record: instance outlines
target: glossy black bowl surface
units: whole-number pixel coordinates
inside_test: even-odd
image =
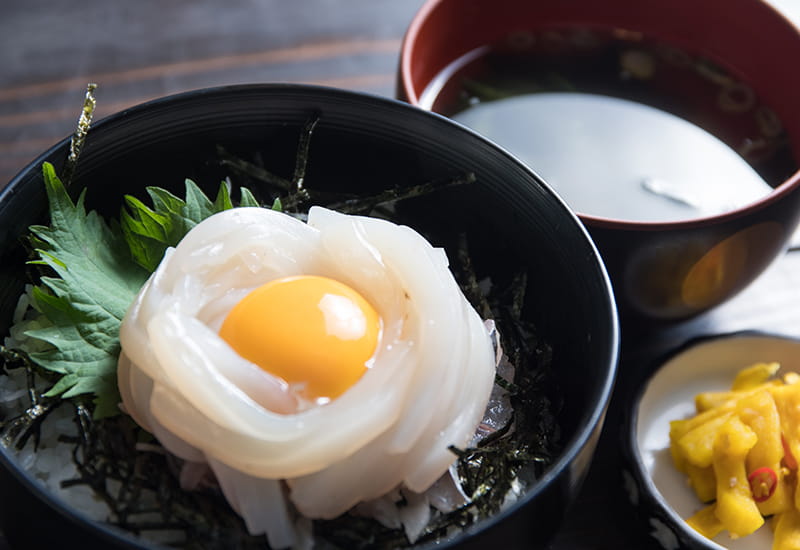
[[[490,542],[504,548],[532,548],[543,544],[553,534],[583,481],[598,438],[615,377],[619,337],[615,303],[605,269],[582,224],[554,193],[527,168],[479,136],[439,116],[397,101],[333,89],[290,85],[247,85],[195,91],[144,104],[98,122],[91,130],[75,174],[73,188],[88,187],[87,205],[110,217],[118,214],[123,193],[140,194],[146,184],[180,191],[187,176],[212,191],[227,174],[212,162],[217,144],[245,157],[258,150],[273,172],[291,177],[298,137],[303,124],[316,112],[321,119],[313,135],[306,186],[331,187],[362,193],[474,172],[478,182],[469,188],[442,192],[436,196],[433,217],[425,206],[419,209],[420,229],[431,228],[434,244],[448,246],[446,237],[436,243],[436,227],[459,228],[487,237],[477,259],[480,269],[492,269],[514,259],[530,266],[527,312],[553,350],[557,396],[563,403],[559,418],[564,449],[544,475],[530,487],[518,503],[440,547],[483,548]],[[39,544],[76,539],[97,547],[148,547],[141,542],[108,526],[88,521],[79,510],[65,509],[50,495],[44,493],[19,467],[5,449],[0,449],[4,494],[0,508],[1,527],[12,543],[37,539]],[[25,257],[19,241],[29,224],[45,222],[46,206],[41,171],[43,160],[62,168],[68,148],[67,139],[52,148],[19,174],[0,194],[0,327],[5,333],[23,283],[22,270]]]

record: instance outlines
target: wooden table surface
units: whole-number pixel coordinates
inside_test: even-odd
[[[42,151],[73,131],[87,82],[97,82],[98,117],[156,97],[201,87],[250,82],[290,82],[323,84],[393,97],[399,49],[403,32],[423,0],[169,0],[54,2],[50,0],[1,0],[0,5],[0,185],[4,184]],[[642,376],[655,357],[694,336],[754,328],[800,337],[800,252],[790,252],[778,260],[758,281],[731,302],[696,320],[636,339],[626,338],[623,325],[623,353],[619,379],[599,448],[578,501],[548,550],[589,549],[658,548],[646,535],[646,527],[635,520],[619,476],[619,418],[629,399],[629,390]],[[800,0],[773,0],[791,15],[800,14]]]

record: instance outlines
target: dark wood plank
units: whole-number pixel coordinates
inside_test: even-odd
[[[213,0],[161,2],[154,0],[130,3],[89,0],[68,4],[37,0],[7,0],[0,8],[0,185],[4,185],[37,154],[73,131],[87,82],[97,82],[98,116],[104,116],[152,98],[203,87],[252,82],[299,82],[341,87],[393,97],[400,41],[421,0],[305,0],[301,3],[276,0],[239,0],[222,4]]]

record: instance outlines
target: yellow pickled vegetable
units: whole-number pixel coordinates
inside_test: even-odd
[[[769,387],[782,385],[781,380],[772,380],[762,384],[758,387],[747,390],[735,391],[703,392],[696,395],[695,400],[695,406],[698,413],[704,412],[726,404],[732,406],[734,402],[752,393],[762,391]]]
[[[795,384],[770,388],[770,392],[774,399],[778,410],[781,425],[782,441],[784,452],[782,463],[791,471],[797,471],[798,465],[796,457],[800,456],[800,385]],[[794,493],[794,506],[800,510],[800,490],[795,484]],[[800,476],[797,476],[796,484],[800,482]]]
[[[687,519],[687,523],[704,536],[711,538],[726,530],[733,537],[745,536],[759,529],[768,517],[772,517],[775,534],[773,550],[800,550],[800,479],[797,459],[800,455],[800,375],[788,372],[780,378],[775,377],[780,367],[777,363],[763,362],[740,370],[728,391],[703,392],[695,396],[696,415],[690,418],[673,420],[670,424],[670,450],[675,467],[686,475],[699,500],[709,504]]]
[[[717,497],[715,514],[727,531],[738,537],[749,535],[763,525],[764,520],[752,495],[745,467],[745,460],[748,453],[754,446],[757,440],[756,434],[737,417],[733,415],[720,427],[713,448],[713,466],[717,483]]]
[[[689,484],[694,490],[698,498],[702,502],[708,502],[713,501],[716,497],[716,480],[713,468],[710,466],[703,468],[687,463],[686,472],[689,478]]]
[[[702,535],[710,539],[718,535],[724,528],[722,524],[716,516],[716,504],[710,504],[702,509],[686,520],[689,525]]]
[[[703,431],[703,426],[712,421],[722,422],[717,420],[721,416],[729,416],[735,408],[733,402],[729,402],[721,406],[701,413],[689,419],[674,420],[670,422],[670,431],[671,451],[674,464],[679,471],[686,472],[687,449],[696,448],[701,455],[699,460],[701,464],[695,464],[702,467],[710,465],[711,446],[714,440],[703,439],[703,435],[710,436],[714,435]],[[682,445],[678,442],[693,431],[696,432],[685,440]]]
[[[711,419],[705,423],[700,425],[689,431],[677,440],[677,444],[683,457],[687,460],[687,462],[701,468],[709,467],[712,463],[713,449],[714,443],[722,426],[733,417],[733,412],[729,412]]]
[[[757,363],[738,372],[731,386],[731,391],[744,391],[756,388],[760,386],[776,374],[780,367],[779,363],[774,362],[768,363]]]
[[[774,540],[772,550],[800,550],[800,512],[795,508],[791,508],[775,518]]]
[[[763,500],[757,495],[753,496],[762,515],[767,516],[782,512],[793,505],[793,501],[782,478],[781,461],[784,455],[784,449],[781,438],[781,423],[776,404],[770,392],[765,389],[749,395],[738,401],[737,411],[740,419],[746,425],[755,433],[757,439],[755,444],[746,457],[746,468],[749,475],[761,468],[766,467],[775,473],[776,479],[774,483],[774,488],[770,487],[771,495]],[[763,496],[764,492],[759,493]]]
[[[797,470],[798,466],[795,457],[800,456],[800,385],[785,385],[771,388],[769,390],[776,404],[780,420],[785,455],[784,460],[785,465],[791,470]]]
[[[793,372],[789,372],[784,374],[783,378],[784,384],[790,385],[800,382],[800,374]]]

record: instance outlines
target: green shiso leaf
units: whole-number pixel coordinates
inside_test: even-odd
[[[155,270],[167,248],[176,245],[190,229],[206,218],[214,214],[233,207],[227,184],[223,181],[213,203],[191,179],[185,179],[185,201],[167,191],[157,187],[147,187],[147,192],[153,204],[151,208],[135,197],[125,196],[125,207],[121,214],[121,227],[133,258],[141,267],[151,272]],[[250,191],[241,187],[241,206],[260,206]]]
[[[160,262],[167,247],[175,246],[192,227],[213,214],[233,207],[227,184],[222,183],[215,199],[211,201],[195,183],[187,179],[185,200],[157,187],[147,188],[153,207],[132,196],[126,196],[120,222],[109,225],[95,211],[87,212],[84,205],[85,191],[73,202],[51,164],[45,162],[43,171],[51,218],[50,226],[32,226],[30,241],[38,257],[30,262],[48,267],[53,271],[43,277],[30,294],[33,311],[24,322],[25,329],[19,346],[38,366],[61,376],[45,396],[69,398],[84,395],[94,396],[96,418],[117,415],[119,398],[116,380],[117,361],[120,353],[119,330],[122,319],[139,290]],[[258,202],[247,189],[241,189],[242,205],[258,206]]]
[[[47,395],[61,395],[66,398],[87,394],[95,394],[96,413],[99,417],[115,413],[119,399],[115,374],[120,347],[118,337],[120,323],[131,302],[149,274],[132,261],[124,238],[118,226],[110,226],[95,212],[85,212],[84,193],[73,203],[52,165],[45,163],[43,171],[51,218],[50,226],[31,226],[38,259],[34,262],[50,267],[57,277],[42,277],[40,284],[32,292],[33,308],[48,321],[45,327],[26,331],[25,337],[50,345],[30,354],[31,359],[43,368],[63,375]]]
[[[240,190],[241,195],[240,202],[240,207],[259,207],[261,206],[253,194],[247,188],[241,187]]]

